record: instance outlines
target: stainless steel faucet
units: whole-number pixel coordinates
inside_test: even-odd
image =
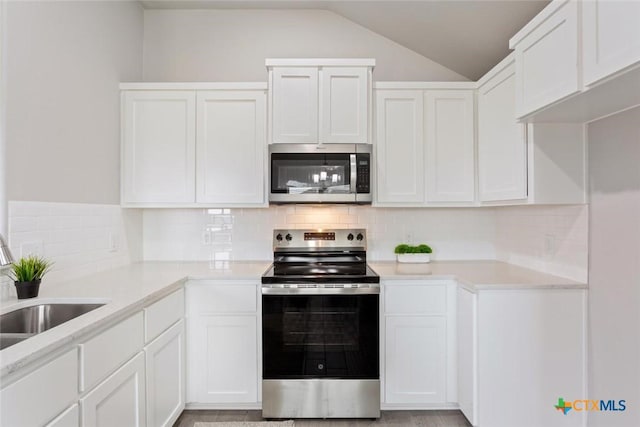
[[[14,259],[12,254],[2,235],[0,233],[0,267],[3,267],[13,263]]]

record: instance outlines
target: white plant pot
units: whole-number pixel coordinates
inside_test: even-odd
[[[397,254],[397,262],[402,263],[430,263],[430,254],[426,253],[409,253],[407,254]]]

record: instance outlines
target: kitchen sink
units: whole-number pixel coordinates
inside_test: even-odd
[[[52,303],[50,304],[42,304],[25,307],[0,315],[0,350],[73,319],[91,311],[104,305],[104,303]]]

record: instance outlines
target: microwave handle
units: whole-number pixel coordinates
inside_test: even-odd
[[[350,193],[356,194],[356,191],[357,169],[356,154],[350,154]]]

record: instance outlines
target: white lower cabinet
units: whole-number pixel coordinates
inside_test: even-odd
[[[382,376],[383,390],[382,399],[383,409],[440,408],[450,407],[456,403],[455,334],[455,283],[443,281],[407,280],[391,280],[383,282],[382,303],[383,307],[382,336]]]
[[[145,365],[144,354],[141,352],[95,388],[80,400],[82,424],[84,426],[120,426],[141,427],[146,426],[145,393]]]
[[[52,421],[45,426],[47,427],[80,427],[80,415],[79,404],[76,403],[70,407]]]
[[[196,401],[202,403],[246,403],[257,402],[258,378],[257,370],[258,356],[256,347],[257,335],[256,316],[207,316],[198,320],[194,326],[192,335],[195,341],[192,348],[195,353],[195,365],[191,367],[195,374],[190,377],[196,381]]]
[[[475,293],[461,288],[458,292],[458,393],[460,408],[473,426],[490,427],[515,426],[524,427],[585,426],[585,412],[576,412],[565,417],[552,407],[561,396],[566,400],[583,399],[585,387],[586,303],[586,290],[577,289],[479,290]]]
[[[443,317],[411,316],[388,316],[386,320],[385,337],[385,362],[387,374],[385,380],[385,403],[436,403],[445,401],[446,361],[446,321]]]
[[[255,281],[221,282],[194,281],[187,285],[187,307],[188,379],[187,401],[190,407],[216,407],[220,408],[259,407],[259,394],[261,354],[259,348],[259,328],[260,322],[258,300],[259,283]]]
[[[3,387],[0,393],[0,426],[27,426],[44,425],[78,400],[78,350],[75,346],[67,352],[50,361],[9,385]]]
[[[42,364],[43,360],[35,361],[37,368],[26,368],[2,378],[3,387],[0,391],[0,426],[45,426],[49,427],[138,426],[160,427],[172,425],[185,407],[185,353],[184,290],[179,290],[95,334],[68,345],[65,352]],[[142,332],[147,331],[146,347]]]
[[[477,348],[476,295],[468,290],[459,286],[457,293],[457,344],[458,356],[457,360],[458,378],[458,402],[460,409],[472,425],[477,425]]]
[[[144,349],[146,365],[146,408],[148,426],[172,426],[181,413],[185,406],[185,331],[184,320],[181,320],[149,344]]]

